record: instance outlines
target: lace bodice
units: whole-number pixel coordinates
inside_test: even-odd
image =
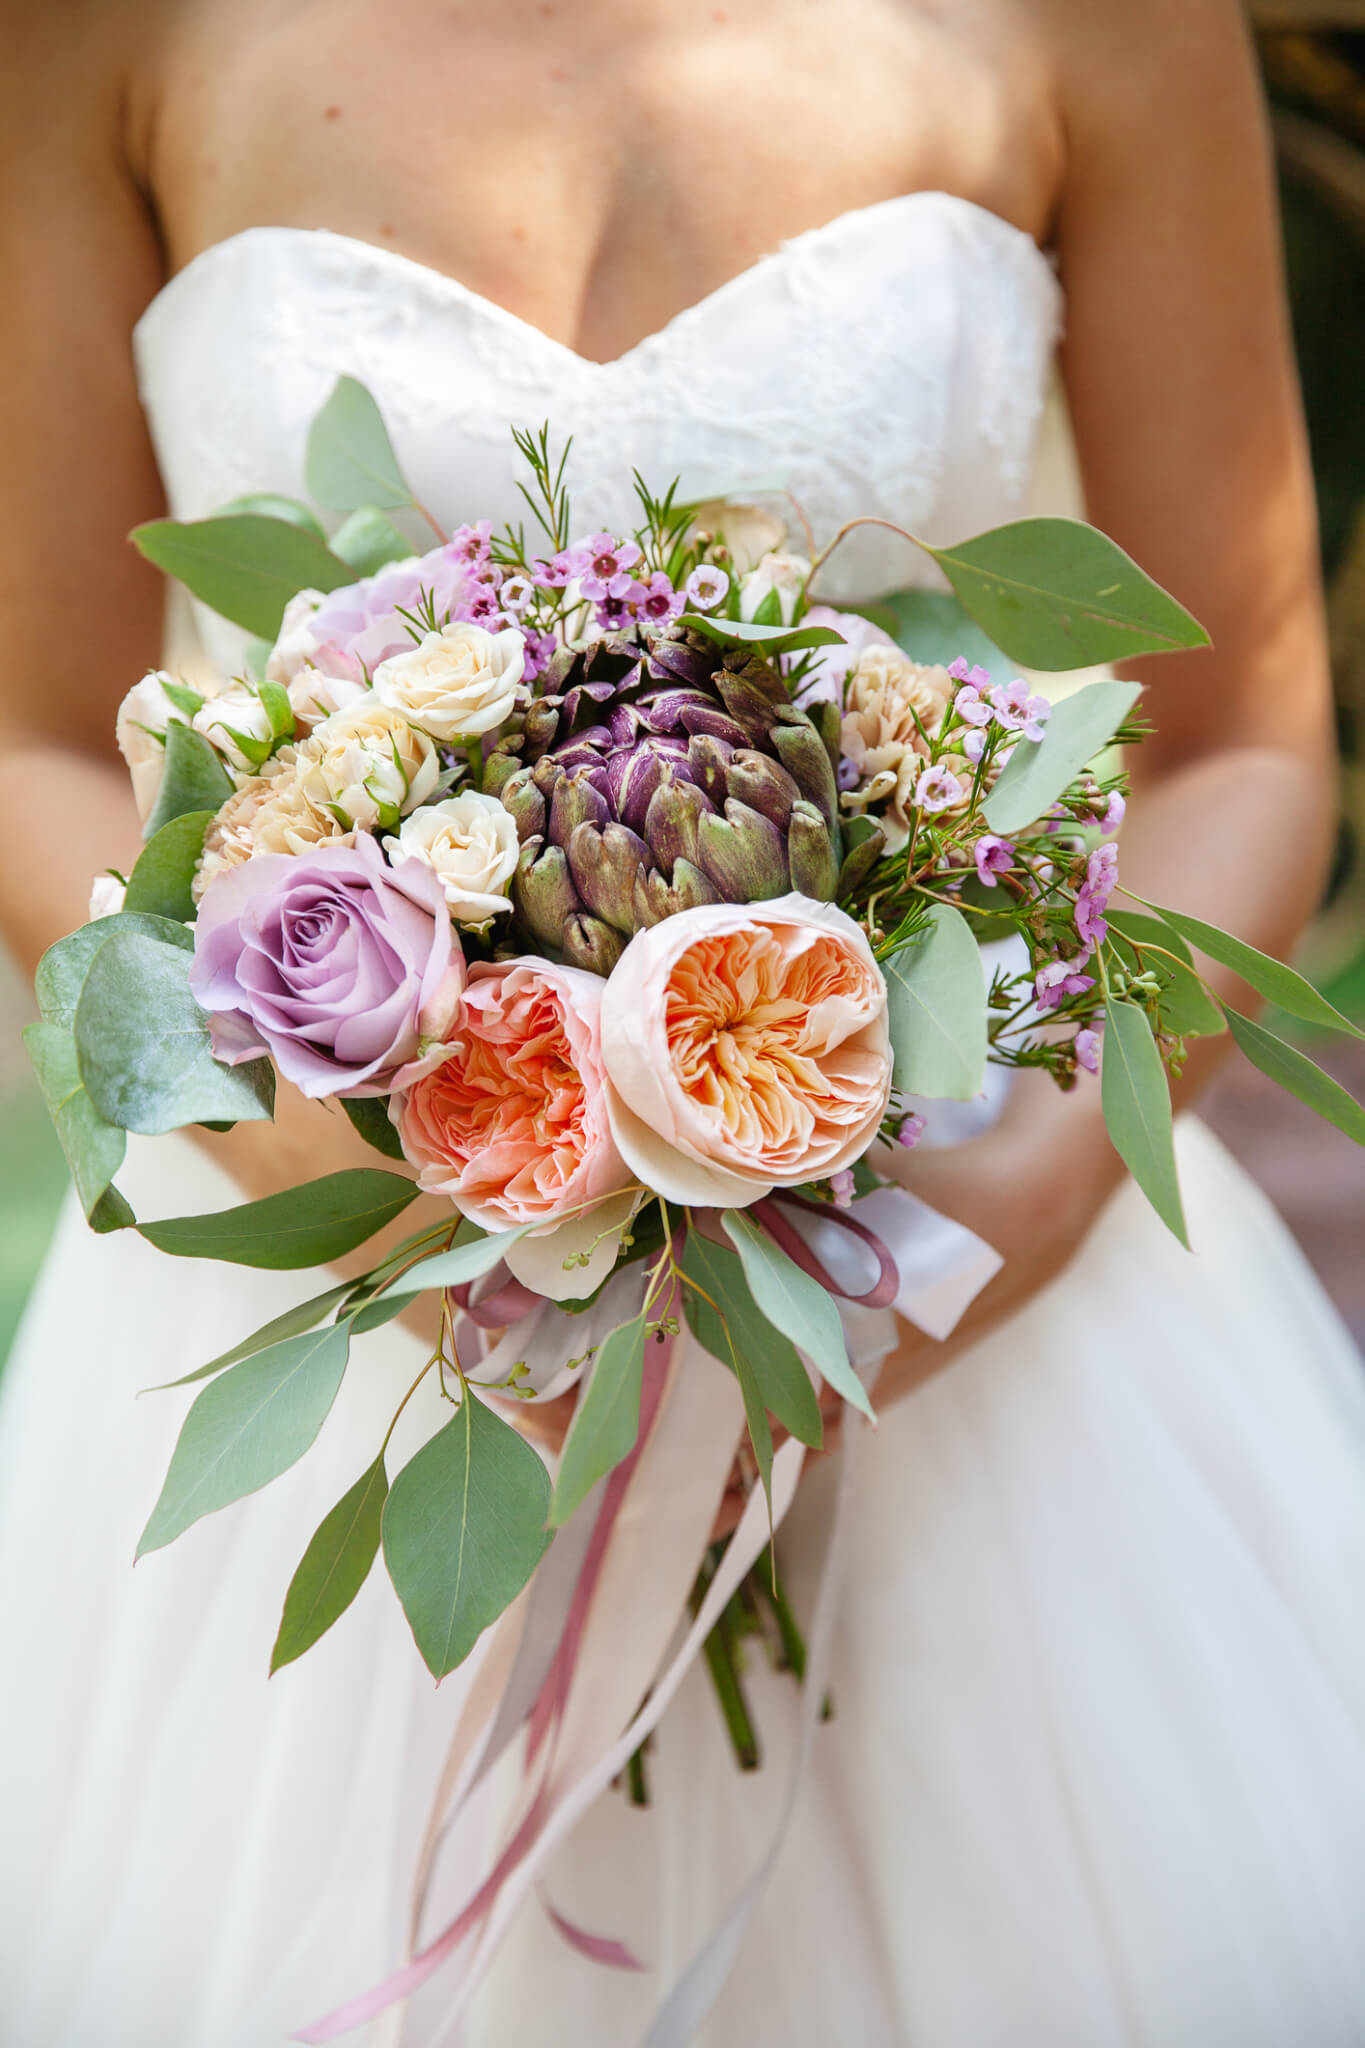
[[[302,494],[305,430],[340,372],[358,376],[377,396],[412,488],[443,522],[522,517],[509,422],[574,436],[568,476],[577,528],[633,524],[632,465],[659,488],[678,475],[684,495],[786,490],[798,501],[819,543],[855,514],[877,514],[941,542],[1015,515],[1025,489],[1061,306],[1052,266],[1030,238],[991,212],[943,193],[914,193],[849,213],[785,244],[613,361],[591,362],[447,276],[390,251],[320,229],[254,227],[204,251],[163,289],[140,321],[134,340],[143,399],[174,515],[197,518],[247,490]],[[865,528],[834,558],[821,590],[834,598],[872,595],[910,582],[924,560],[893,535]]]

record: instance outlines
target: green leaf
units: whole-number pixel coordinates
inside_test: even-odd
[[[208,739],[188,725],[173,721],[166,727],[164,772],[155,803],[143,827],[144,840],[150,841],[169,823],[183,815],[204,812],[214,814],[233,792],[234,784]]]
[[[328,400],[314,419],[308,435],[305,470],[308,489],[317,502],[332,509],[349,512],[367,508],[388,509],[411,505],[413,496],[402,476],[382,416],[372,394],[353,377],[341,376]]]
[[[394,1282],[386,1292],[409,1295],[429,1289],[461,1286],[481,1277],[495,1266],[507,1250],[534,1226],[521,1226],[489,1236],[464,1234],[476,1228],[467,1224],[461,1226],[462,1241],[425,1259]]]
[[[141,1234],[163,1251],[181,1257],[212,1258],[259,1268],[291,1270],[325,1264],[344,1256],[397,1216],[419,1192],[412,1181],[374,1169],[352,1169],[320,1178],[288,1191],[223,1211],[140,1225]]]
[[[1133,1177],[1161,1219],[1188,1249],[1188,1238],[1174,1155],[1171,1102],[1166,1074],[1146,1013],[1134,1003],[1110,1000],[1105,1006],[1106,1025],[1102,1061],[1101,1094],[1103,1113],[1110,1138]]]
[[[273,1107],[274,1073],[263,1058],[232,1068],[213,1059],[207,1019],[188,988],[190,957],[180,948],[137,933],[115,930],[91,959],[76,1012],[75,1037],[82,1077],[98,1114],[124,1129],[155,1136],[200,1121],[268,1120]]]
[[[394,1480],[383,1512],[382,1539],[386,1565],[423,1659],[437,1680],[461,1663],[481,1634],[521,1591],[552,1539],[545,1525],[550,1502],[550,1482],[542,1461],[519,1434],[467,1391],[457,1414],[415,1456]]]
[[[275,640],[286,603],[305,587],[328,591],[353,581],[353,571],[311,533],[286,520],[253,513],[240,513],[189,522],[158,520],[134,529],[131,537],[143,555],[215,611],[258,638]]]
[[[1082,521],[1042,516],[1008,524],[949,547],[935,548],[921,542],[942,568],[967,611],[1013,661],[1041,670],[1064,670],[1131,658],[1140,654],[1206,646],[1210,636],[1178,602],[1152,580],[1112,540]]]
[[[393,521],[375,507],[366,505],[353,512],[333,536],[331,543],[332,552],[345,561],[358,577],[369,577],[389,563],[410,558],[415,550]]]
[[[706,1350],[738,1373],[742,1360],[766,1407],[795,1437],[815,1449],[823,1443],[822,1421],[817,1397],[793,1344],[761,1314],[745,1279],[742,1263],[735,1252],[691,1230],[687,1236],[681,1262],[682,1273],[696,1285],[683,1288],[684,1313],[695,1338]],[[696,1290],[704,1289],[709,1302]]]
[[[632,1451],[638,1434],[645,1337],[644,1313],[610,1332],[598,1348],[597,1358],[585,1391],[580,1396],[560,1460],[549,1513],[550,1526],[559,1527],[568,1521],[595,1484]]]
[[[211,1377],[220,1371],[281,1341],[312,1329],[346,1298],[352,1289],[352,1282],[343,1282],[282,1313],[206,1364],[175,1380],[152,1387],[145,1391],[163,1391]]]
[[[742,648],[758,645],[784,653],[817,646],[842,644],[843,636],[832,628],[816,626],[783,626],[731,620],[698,613],[687,613],[678,622],[720,646]]]
[[[827,1382],[870,1418],[874,1415],[865,1390],[850,1364],[838,1311],[830,1295],[767,1236],[746,1210],[724,1210],[720,1219],[742,1262],[746,1278],[759,1313],[809,1357]]]
[[[203,1388],[185,1419],[160,1496],[137,1547],[138,1557],[166,1545],[199,1519],[266,1485],[294,1464],[313,1443],[333,1403],[346,1367],[350,1333],[343,1323],[283,1341],[231,1367]]]
[[[355,1335],[365,1334],[393,1320],[402,1312],[409,1298],[400,1292],[395,1294],[384,1294],[362,1302],[347,1318]]]
[[[257,685],[257,694],[270,720],[272,743],[282,742],[292,737],[296,729],[296,721],[287,691],[282,685],[269,680],[260,680]]]
[[[41,958],[35,976],[35,994],[43,1021],[70,1029],[74,1026],[77,1007],[92,958],[114,932],[136,932],[190,952],[193,947],[193,936],[181,923],[140,913],[121,912],[83,925],[54,943]]]
[[[1357,1143],[1365,1146],[1365,1110],[1348,1092],[1305,1055],[1275,1035],[1259,1023],[1229,1008],[1226,1015],[1233,1035],[1241,1051],[1265,1075]]]
[[[970,1101],[984,1086],[987,1051],[987,984],[980,951],[965,917],[950,905],[930,905],[926,926],[881,964],[888,991],[888,1025],[892,1045],[894,1086],[903,1094]]]
[[[142,912],[182,924],[192,921],[196,912],[190,888],[213,814],[210,810],[185,812],[173,818],[147,842],[131,874],[124,904],[125,912]]]
[[[163,674],[161,678],[162,692],[176,708],[181,711],[185,719],[191,721],[203,706],[205,699],[198,691]]]
[[[384,1098],[374,1097],[348,1097],[342,1099],[342,1106],[350,1122],[360,1136],[375,1149],[391,1159],[401,1160],[405,1158],[397,1131],[389,1117]]]
[[[381,1541],[382,1516],[388,1489],[382,1453],[325,1517],[310,1541],[288,1589],[270,1664],[271,1674],[305,1653],[349,1607],[367,1578]]]
[[[23,1038],[85,1214],[98,1230],[125,1227],[135,1220],[130,1206],[110,1185],[124,1159],[126,1133],[99,1117],[82,1082],[73,1034],[60,1024],[40,1022],[25,1027]]]
[[[1153,972],[1161,984],[1160,1021],[1162,1030],[1184,1038],[1225,1033],[1228,1027],[1222,1007],[1209,995],[1193,966],[1189,949],[1179,935],[1157,918],[1111,910],[1106,913],[1112,943],[1128,973]],[[1132,941],[1139,942],[1144,949],[1139,956]]]
[[[1246,984],[1286,1014],[1307,1023],[1362,1038],[1364,1034],[1294,969],[1214,926],[1188,914],[1153,905],[1157,915],[1198,950],[1235,972]]]
[[[995,683],[1013,679],[1017,667],[969,616],[958,598],[949,592],[912,589],[894,594],[865,609],[866,615],[882,626],[913,659],[923,665],[949,665],[958,658],[985,669]]]
[[[1142,690],[1138,684],[1099,680],[1086,686],[1054,705],[1041,742],[1019,740],[984,804],[982,812],[992,832],[1007,836],[1020,831],[1042,818],[1080,772],[1106,746],[1123,723]]]
[[[216,517],[240,514],[257,514],[294,525],[325,543],[325,530],[312,508],[300,500],[274,492],[258,492],[240,495],[216,509]]]

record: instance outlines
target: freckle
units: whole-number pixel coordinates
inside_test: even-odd
[[[340,118],[343,109],[338,105],[328,105],[324,111],[324,119],[328,121],[334,121]]]
[[[712,19],[715,24],[720,25],[727,25],[729,18],[728,13],[722,9],[712,9]]]
[[[518,224],[512,226],[509,232],[509,239],[516,244],[524,243],[526,238],[526,231],[523,225]]]
[[[210,181],[216,179],[220,172],[220,166],[217,160],[211,159],[205,162],[203,166],[203,175],[205,179]]]
[[[552,19],[556,11],[554,5],[549,4],[549,0],[542,0],[542,4],[538,5],[537,12],[542,19]]]
[[[397,233],[394,224],[387,222],[381,222],[379,226],[379,232],[382,237],[391,238]]]
[[[562,83],[567,82],[567,72],[563,66],[556,65],[551,67],[548,74],[551,82]]]

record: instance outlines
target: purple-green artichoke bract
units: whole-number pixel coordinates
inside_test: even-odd
[[[721,901],[756,902],[796,890],[822,901],[833,900],[839,873],[840,841],[834,764],[837,741],[792,704],[780,673],[747,649],[724,653],[701,639],[663,634],[647,639],[614,635],[577,654],[561,654],[544,677],[544,691],[515,722],[486,763],[485,788],[498,794],[517,824],[522,850],[512,893],[519,917],[538,942],[593,971],[608,974],[632,933],[685,908]]]

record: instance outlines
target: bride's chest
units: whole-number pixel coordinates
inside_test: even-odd
[[[178,30],[143,73],[141,123],[172,269],[253,225],[327,226],[445,273],[589,358],[612,359],[792,235],[909,189],[951,190],[1041,236],[1050,212],[1056,158],[1040,60],[1003,0],[957,0],[947,14],[898,0],[732,0],[725,6],[679,7],[655,0],[473,0],[346,0],[283,8],[273,0],[198,0],[178,12]]]

